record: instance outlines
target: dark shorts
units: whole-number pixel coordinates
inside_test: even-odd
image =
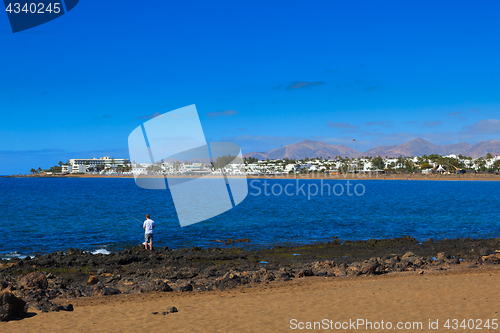
[[[153,240],[153,235],[152,233],[150,234],[145,234],[145,242],[147,243],[151,243]]]

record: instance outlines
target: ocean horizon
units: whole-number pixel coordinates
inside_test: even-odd
[[[281,245],[299,245],[331,241],[335,237],[345,240],[361,240],[399,237],[408,235],[420,241],[449,238],[491,238],[500,235],[500,214],[496,208],[500,199],[499,181],[406,181],[318,179],[249,179],[249,195],[240,205],[208,220],[185,227],[180,227],[169,191],[143,189],[136,186],[133,179],[51,178],[1,178],[0,209],[3,231],[0,237],[0,257],[5,258],[30,256],[75,248],[97,253],[109,253],[139,245],[144,241],[141,221],[148,212],[156,224],[154,245],[173,248],[200,247],[226,247],[220,240],[248,238],[250,243],[236,243],[230,246],[241,246],[246,249],[265,248]],[[315,185],[319,190],[323,185],[324,192],[313,195]],[[351,195],[347,194],[348,183],[351,188]],[[283,193],[285,187],[288,191],[289,196]]]

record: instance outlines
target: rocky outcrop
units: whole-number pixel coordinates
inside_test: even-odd
[[[22,299],[27,305],[42,311],[71,311],[72,306],[54,304],[54,299],[112,295],[121,293],[130,294],[153,292],[184,292],[227,289],[250,284],[261,284],[313,277],[341,278],[347,276],[361,276],[413,271],[421,273],[431,269],[440,269],[466,262],[468,267],[500,263],[500,254],[491,249],[500,249],[500,239],[479,240],[465,239],[420,242],[408,236],[399,238],[350,242],[336,238],[327,243],[293,247],[277,246],[272,249],[246,251],[234,246],[247,240],[235,239],[230,248],[212,248],[204,249],[197,247],[175,250],[160,248],[150,251],[137,247],[108,255],[90,253],[74,249],[24,259],[0,260],[0,292],[8,292]]]
[[[2,292],[0,295],[0,321],[6,321],[17,318],[23,318],[26,314],[26,303],[22,299],[17,297],[13,294],[9,292]]]

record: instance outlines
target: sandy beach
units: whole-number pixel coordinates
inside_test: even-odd
[[[247,175],[247,179],[299,179],[303,180],[312,179],[320,179],[343,180],[351,179],[356,180],[407,180],[446,181],[500,181],[500,174],[461,174],[463,175],[452,174],[448,175],[444,174],[440,175],[434,174],[430,175],[416,174],[384,174],[380,173],[364,174],[356,174],[348,173],[346,174],[334,174],[330,175],[324,174],[308,174],[286,175]],[[132,175],[102,175],[80,174],[68,175],[42,175],[8,176],[11,177],[36,178],[78,178],[111,179],[134,178]],[[173,176],[169,175],[168,177],[175,178],[198,178],[198,176],[187,175]],[[204,178],[221,178],[224,176],[211,175],[209,176],[204,176]],[[158,174],[154,176],[141,176],[141,178],[157,178]],[[228,175],[227,178],[242,178],[239,176],[234,176]]]
[[[306,331],[335,331],[335,325],[344,325],[343,332],[397,331],[396,325],[413,325],[408,331],[451,331],[444,326],[449,318],[450,328],[457,323],[459,332],[476,332],[481,325],[483,331],[499,331],[491,328],[492,322],[498,322],[500,305],[500,290],[496,287],[500,282],[500,272],[497,266],[470,268],[458,266],[449,270],[426,271],[423,275],[416,272],[401,272],[378,276],[346,277],[342,278],[328,277],[307,277],[288,282],[272,282],[265,284],[239,287],[229,290],[192,293],[158,293],[82,298],[70,301],[76,306],[74,312],[58,312],[42,313],[30,310],[34,315],[29,318],[0,324],[3,332],[136,332],[140,331],[159,332],[279,332],[296,331],[318,322],[324,326]],[[345,329],[349,321],[365,320],[363,324]],[[177,307],[178,313],[162,314],[168,307]],[[429,321],[438,326],[438,330],[429,328]],[[483,326],[489,320],[490,330]],[[459,328],[465,318],[465,328]],[[366,321],[372,322],[372,329],[367,325]]]

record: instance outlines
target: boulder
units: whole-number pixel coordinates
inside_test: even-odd
[[[99,281],[99,279],[95,276],[90,276],[87,282],[86,281],[86,285],[94,285],[98,283]]]
[[[481,256],[486,256],[496,253],[491,249],[486,247],[482,247],[484,248],[481,248],[479,252]]]
[[[312,270],[313,269],[307,268],[309,269],[303,269],[298,272],[297,276],[298,278],[310,276],[314,276],[314,274]]]
[[[392,265],[391,270],[396,271],[398,271],[403,272],[401,271],[406,271],[410,264],[408,261],[397,262],[393,267]]]
[[[340,277],[347,276],[347,272],[345,268],[341,268],[337,267],[338,268],[334,268],[332,274],[336,277]]]
[[[41,299],[41,300],[30,302],[29,301],[30,306],[31,306],[39,310],[40,311],[44,312],[59,311],[58,306],[46,299]]]
[[[96,285],[93,290],[92,293],[93,296],[105,296],[110,295],[119,294],[122,292],[121,291],[115,288],[107,287],[101,284],[97,285]]]
[[[5,281],[0,281],[0,290],[7,289],[9,287],[9,283]]]
[[[193,290],[193,286],[190,284],[188,283],[184,283],[186,284],[181,284],[176,287],[175,290],[182,292],[194,291]]]
[[[121,279],[121,275],[117,274],[118,275],[109,275],[107,279],[106,278],[106,283],[110,283],[119,281]],[[106,273],[104,274],[108,274],[110,273]]]
[[[144,289],[145,292],[156,291],[166,292],[170,292],[174,290],[167,284],[167,283],[162,280],[157,280],[152,283],[146,286]]]
[[[9,292],[0,293],[0,321],[7,321],[14,318],[21,318],[25,316],[26,312],[26,303],[22,299],[17,297],[13,294]]]
[[[327,261],[313,263],[312,267],[314,275],[317,276],[331,276],[333,275],[332,270],[335,266],[335,262],[327,260]]]
[[[431,265],[436,266],[440,266],[444,264],[445,262],[445,260],[441,259],[437,259],[431,263],[433,264]]]
[[[425,262],[422,258],[416,257],[417,258],[412,258],[412,262],[415,267],[420,267],[424,265],[425,263]]]
[[[178,312],[178,309],[175,307],[171,307],[169,308],[165,311],[162,312],[163,315],[166,315],[170,313],[174,313]]]
[[[74,309],[72,304],[68,304],[66,305],[61,305],[57,307],[58,311],[73,311]]]
[[[276,280],[276,276],[273,272],[269,271],[264,268],[259,269],[261,270],[255,271],[250,271],[239,274],[241,284],[246,284],[250,282],[257,282],[255,283],[264,282],[268,282]]]
[[[402,259],[408,259],[413,257],[417,257],[416,256],[413,252],[409,252],[405,253],[402,257]]]
[[[483,261],[496,262],[500,261],[500,253],[493,253],[488,255],[482,256],[482,259]]]
[[[46,276],[41,272],[32,272],[23,277],[20,284],[24,289],[46,289],[48,286],[48,282]]]
[[[352,275],[356,276],[361,274],[362,272],[360,268],[354,265],[348,267],[347,272],[348,275]]]
[[[250,242],[250,239],[246,238],[241,239],[237,240],[237,241],[246,243]]]
[[[361,268],[361,273],[364,274],[374,274],[379,266],[380,265],[376,262],[366,262],[368,263],[364,263]]]
[[[460,260],[457,258],[451,258],[444,261],[447,263],[450,264],[460,264]]]
[[[436,258],[438,261],[441,260],[451,259],[452,258],[451,255],[450,255],[445,252],[442,252],[438,253]]]
[[[280,268],[276,275],[276,280],[283,281],[287,281],[291,280],[294,276],[292,272],[288,269],[284,268]]]
[[[232,271],[227,272],[224,276],[217,278],[214,283],[215,286],[220,289],[223,290],[235,287],[235,286],[240,285],[242,280],[241,275],[239,272],[231,270]]]

